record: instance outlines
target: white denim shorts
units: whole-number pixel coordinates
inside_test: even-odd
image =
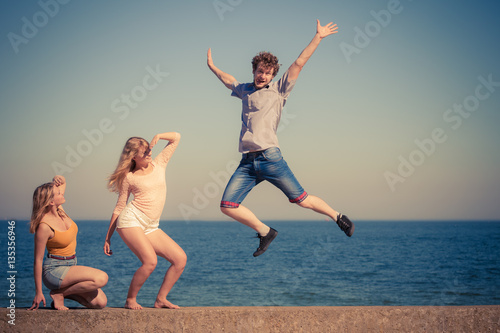
[[[116,228],[123,228],[138,227],[142,228],[145,234],[148,234],[158,229],[159,227],[159,219],[155,220],[151,219],[147,215],[137,208],[130,202],[123,210],[117,219],[117,223]]]

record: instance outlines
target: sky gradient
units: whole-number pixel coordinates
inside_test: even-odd
[[[1,44],[0,132],[2,164],[0,179],[0,219],[29,219],[33,189],[51,179],[57,171],[68,179],[65,209],[73,219],[110,219],[118,195],[106,190],[106,179],[114,169],[126,139],[138,135],[150,140],[157,132],[176,131],[182,134],[181,142],[167,169],[167,198],[162,220],[227,220],[217,208],[226,183],[239,160],[238,145],[241,105],[206,67],[206,50],[211,47],[215,65],[241,82],[252,81],[250,59],[261,50],[273,52],[282,64],[281,76],[315,35],[315,20],[338,23],[339,33],[325,38],[303,70],[287,102],[278,136],[284,157],[307,192],[318,196],[354,220],[419,219],[500,220],[500,45],[498,41],[500,4],[495,1],[349,1],[210,1],[5,1],[0,6]],[[243,203],[263,220],[280,219],[320,220],[324,217],[288,203],[287,197],[269,184],[260,184]],[[158,144],[152,152],[155,156],[163,146]]]

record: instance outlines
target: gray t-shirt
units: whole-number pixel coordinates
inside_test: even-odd
[[[239,142],[239,152],[244,153],[262,150],[272,147],[279,147],[278,140],[276,133],[281,116],[282,111],[288,97],[295,84],[296,80],[288,80],[288,72],[287,70],[277,82],[270,82],[267,86],[257,90],[253,83],[245,83],[241,84],[237,81],[233,82],[231,96],[239,97],[242,101],[242,125]]]

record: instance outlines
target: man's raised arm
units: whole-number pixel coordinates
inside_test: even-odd
[[[315,35],[311,41],[305,49],[301,53],[297,59],[289,68],[289,80],[297,79],[300,72],[306,63],[315,51],[322,39],[330,35],[338,32],[338,26],[332,22],[331,22],[324,26],[321,26],[319,20],[317,20],[317,30]]]
[[[232,90],[232,83],[236,81],[236,79],[232,76],[231,75],[224,72],[219,69],[214,65],[211,54],[211,50],[209,47],[207,54],[207,64],[208,66],[212,71],[227,88]]]

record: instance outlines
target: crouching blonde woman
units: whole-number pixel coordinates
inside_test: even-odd
[[[118,193],[118,200],[112,215],[104,246],[105,255],[111,255],[110,240],[115,229],[126,244],[138,258],[142,264],[133,275],[124,307],[130,309],[143,309],[137,301],[137,296],[140,289],[157,265],[157,255],[172,263],[165,275],[154,304],[154,308],[167,308],[176,309],[180,307],[167,300],[168,294],[181,275],[185,267],[187,259],[186,255],[182,248],[164,232],[159,227],[159,222],[165,202],[167,189],[165,175],[166,167],[177,147],[180,139],[180,134],[174,131],[155,135],[150,144],[144,138],[134,137],[128,139],[124,147],[116,169],[109,179],[108,186],[110,190]],[[152,161],[151,150],[159,140],[169,141],[160,154]],[[127,204],[128,199],[131,192],[135,198]]]
[[[36,188],[33,195],[33,202],[32,215],[30,223],[30,232],[35,233],[34,262],[34,277],[36,292],[32,305],[29,310],[37,310],[41,301],[46,307],[46,301],[42,289],[42,281],[49,290],[52,300],[51,307],[58,310],[69,310],[64,304],[64,298],[75,300],[86,307],[100,309],[106,307],[107,299],[101,288],[106,285],[108,278],[106,273],[98,269],[77,265],[76,250],[76,240],[78,228],[75,222],[67,215],[62,206],[65,201],[64,194],[66,187],[66,179],[62,176],[55,176],[52,182],[44,184]],[[48,254],[44,262],[45,246]]]

